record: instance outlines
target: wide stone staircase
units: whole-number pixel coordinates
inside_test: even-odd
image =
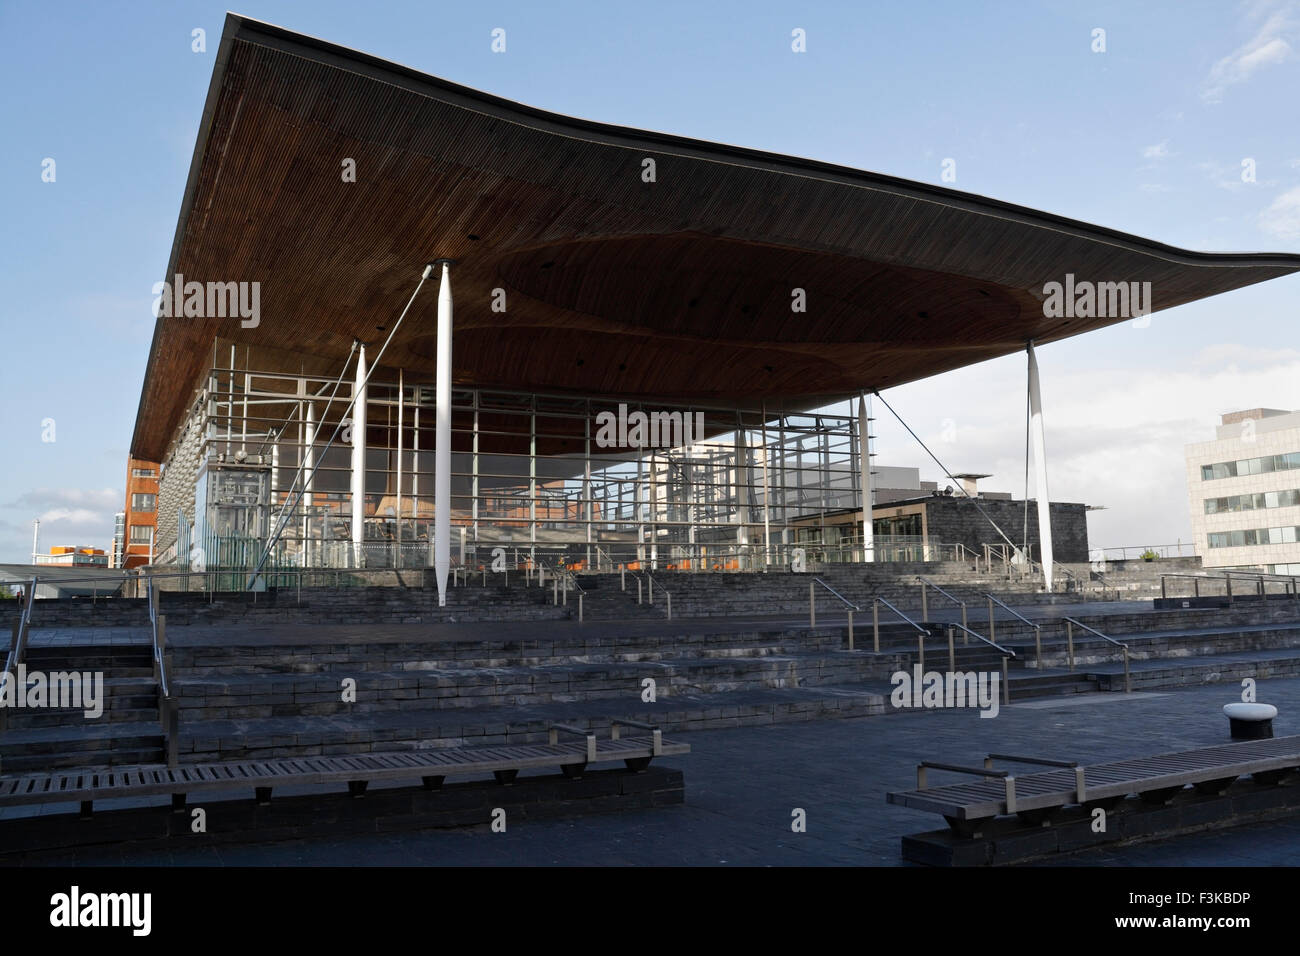
[[[858,567],[835,568],[816,575],[865,610],[855,615],[854,650],[848,650],[847,618],[839,601],[817,586],[817,625],[807,623],[809,575],[655,573],[655,605],[637,605],[631,580],[614,575],[582,575],[584,623],[577,622],[576,591],[555,606],[553,589],[472,578],[451,589],[442,609],[432,588],[286,589],[236,597],[173,593],[161,598],[181,713],[181,762],[542,741],[552,721],[589,725],[606,734],[612,717],[629,717],[656,723],[667,732],[894,713],[891,677],[924,662],[924,670],[1001,672],[1003,654],[977,638],[953,632],[951,663],[947,630],[960,611],[932,593],[924,616],[914,572]],[[1274,599],[1247,607],[1153,611],[1148,602],[1061,608],[1002,590],[997,595],[1039,626],[998,609],[994,640],[1016,654],[1007,664],[1011,704],[1043,697],[1123,689],[1123,650],[1076,626],[1072,668],[1062,613],[1128,645],[1134,691],[1251,677],[1300,675],[1300,603]],[[27,668],[105,672],[104,717],[90,721],[77,710],[10,711],[8,731],[0,732],[0,770],[116,765],[161,759],[162,742],[144,601],[38,601]],[[946,568],[924,567],[925,578],[970,601],[969,627],[989,637],[983,593],[993,582]],[[869,600],[879,593],[930,632],[921,640],[913,625],[882,614],[879,652],[874,651]],[[665,591],[673,595],[673,620],[666,619]]]

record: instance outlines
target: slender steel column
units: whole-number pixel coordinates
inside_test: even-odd
[[[766,429],[765,401],[761,406],[761,418],[760,437],[762,445],[762,468],[763,512],[764,571],[771,562],[769,461],[770,455]]]
[[[473,529],[473,537],[476,548],[479,540],[479,419],[480,394],[479,390],[475,389],[473,395],[473,406],[472,463],[472,497],[471,506]]]
[[[863,510],[863,536],[864,562],[875,562],[873,525],[870,438],[870,413],[869,400],[865,394],[859,396],[858,408],[859,464]]]
[[[396,483],[396,507],[395,530],[396,545],[395,566],[400,568],[402,564],[402,487],[404,440],[403,432],[404,426],[404,371],[399,368],[398,399]]]
[[[363,563],[365,504],[366,426],[367,418],[367,371],[364,345],[359,343],[354,392],[352,423],[351,495],[351,525],[353,552],[353,567],[361,567]]]
[[[305,477],[305,491],[302,497],[304,511],[303,524],[303,547],[305,560],[310,539],[311,517],[314,482],[314,445],[316,438],[315,410],[313,401],[306,401],[305,406],[305,422],[303,436],[303,473]]]
[[[1050,592],[1053,582],[1053,553],[1049,494],[1045,446],[1045,432],[1042,414],[1039,372],[1032,340],[1027,344],[1028,364],[1028,377],[1030,397],[1031,435],[1034,452],[1041,562],[1043,567],[1045,586]]]
[[[442,267],[438,304],[436,367],[435,491],[435,569],[440,605],[445,607],[447,580],[450,568],[451,448],[451,390],[453,305],[450,278],[450,260],[437,260]]]

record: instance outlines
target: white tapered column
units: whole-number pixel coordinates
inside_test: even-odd
[[[353,567],[363,567],[365,504],[365,474],[367,406],[367,370],[364,345],[359,344],[352,415],[351,498],[352,513],[351,522],[353,553]]]
[[[1031,423],[1030,427],[1035,463],[1036,488],[1041,560],[1046,588],[1051,591],[1053,583],[1053,554],[1047,470],[1045,452],[1045,434],[1042,414],[1039,373],[1032,341],[1027,345],[1028,361],[1028,381]]]
[[[865,562],[874,562],[874,532],[872,506],[871,459],[870,452],[870,417],[869,400],[864,393],[858,400],[859,462],[863,511],[863,545]]]
[[[443,260],[438,302],[436,362],[435,486],[435,570],[440,606],[445,606],[447,581],[450,568],[451,440],[452,298],[448,260]]]
[[[303,435],[303,460],[302,469],[304,484],[304,492],[302,496],[303,518],[302,534],[304,567],[310,563],[307,559],[309,551],[311,512],[313,506],[314,472],[314,445],[316,438],[316,429],[314,403],[309,401],[305,405],[305,419]]]

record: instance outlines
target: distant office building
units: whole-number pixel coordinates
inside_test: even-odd
[[[1300,574],[1300,411],[1258,408],[1224,414],[1213,441],[1186,445],[1186,459],[1191,521],[1196,548],[1204,567],[1259,567],[1276,574]]]
[[[114,517],[114,533],[109,565],[112,568],[122,568],[125,549],[125,512],[117,512]]]
[[[103,549],[84,547],[59,546],[51,548],[49,554],[35,554],[35,563],[42,566],[87,567],[107,568],[109,557]]]
[[[131,457],[128,462],[123,534],[123,548],[121,564],[115,566],[129,569],[150,563],[153,557],[157,534],[157,524],[159,473],[159,464]]]

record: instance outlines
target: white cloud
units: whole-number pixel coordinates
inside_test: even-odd
[[[1258,215],[1258,226],[1266,233],[1281,240],[1293,240],[1300,239],[1300,185],[1281,194],[1264,210]]]
[[[1141,151],[1142,158],[1147,159],[1162,159],[1167,158],[1170,154],[1168,147],[1168,141],[1165,140],[1157,144],[1145,147]]]
[[[1191,540],[1184,445],[1213,439],[1220,414],[1255,407],[1300,408],[1300,349],[1274,349],[1222,344],[1204,348],[1172,368],[1141,365],[1117,352],[1108,367],[1072,368],[1058,364],[1060,353],[1040,352],[1051,498],[1107,507],[1088,516],[1092,547],[1164,545]],[[1022,496],[1024,489],[1025,420],[1024,355],[961,370],[885,392],[884,396],[951,470],[993,473],[980,487]],[[947,483],[937,468],[880,403],[875,409],[878,464],[921,466],[922,478]],[[955,424],[955,441],[944,441],[945,419]]]
[[[1294,52],[1291,41],[1296,37],[1298,4],[1291,0],[1281,3],[1263,3],[1255,5],[1250,15],[1253,20],[1263,18],[1263,22],[1252,37],[1213,65],[1203,85],[1201,95],[1206,103],[1220,103],[1228,87],[1246,82],[1258,69],[1289,60]]]

